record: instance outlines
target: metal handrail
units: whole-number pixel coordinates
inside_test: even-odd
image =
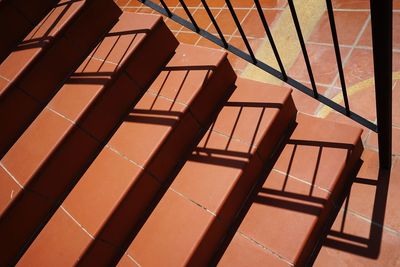
[[[293,0],[288,0],[289,7],[308,72],[312,89],[300,82],[287,75],[277,48],[265,17],[259,0],[254,0],[255,5],[276,59],[280,70],[274,68],[256,58],[245,33],[238,19],[230,0],[224,0],[246,47],[246,52],[228,43],[225,38],[217,22],[209,8],[206,0],[200,0],[219,36],[217,36],[199,27],[186,5],[184,0],[179,1],[190,21],[178,16],[171,11],[163,0],[160,1],[161,6],[150,0],[137,0],[145,5],[166,16],[185,27],[197,33],[205,38],[281,80],[302,92],[335,110],[378,134],[378,139],[380,166],[386,169],[391,168],[392,118],[392,12],[393,8],[391,0],[371,0],[371,16],[373,47],[377,120],[376,124],[351,110],[349,101],[341,57],[333,10],[331,0],[326,0],[327,9],[341,86],[344,103],[343,106],[318,93],[310,61]]]

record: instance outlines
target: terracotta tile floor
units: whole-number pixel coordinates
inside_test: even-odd
[[[400,105],[400,0],[394,0],[393,29],[393,166],[390,175],[378,171],[377,136],[374,132],[364,128],[363,138],[365,149],[363,156],[364,163],[352,188],[351,194],[332,228],[316,261],[315,266],[357,266],[400,266],[400,213],[397,204],[400,200]],[[374,122],[377,120],[374,106],[373,75],[369,0],[332,0],[351,108],[357,113]],[[327,14],[324,6],[316,23],[306,23],[300,11],[298,14],[301,25],[309,27],[302,30],[309,33],[305,38],[319,92],[339,103],[343,103]],[[252,49],[256,52],[262,46],[265,35],[252,0],[233,0],[232,3],[248,37]],[[245,46],[223,0],[208,0],[211,10],[223,31],[228,42],[245,51]],[[305,113],[356,126],[358,124],[320,104],[313,99],[295,90],[293,96],[298,110]],[[288,44],[285,48],[278,48],[282,56],[291,49],[297,49],[291,65],[285,64],[288,74],[309,86],[309,80],[298,44]],[[274,36],[280,33],[276,26],[287,8],[287,0],[277,0],[273,1],[262,1],[265,15]],[[166,18],[167,24],[180,42],[219,49],[216,45],[174,22]],[[216,32],[206,13],[202,8],[199,0],[185,1],[201,27],[212,33]],[[157,13],[135,0],[115,0],[125,12]],[[249,64],[231,53],[228,57],[239,77]],[[177,0],[165,0],[172,11],[181,16],[187,18],[183,9]],[[305,16],[318,13],[307,13],[318,7],[312,6],[307,7]],[[301,7],[302,1],[295,1],[296,8]]]

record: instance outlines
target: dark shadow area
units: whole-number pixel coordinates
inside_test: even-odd
[[[87,63],[84,67],[80,68],[67,79],[63,84],[79,86],[60,87],[53,91],[53,95],[62,90],[81,90],[86,85],[98,85],[100,89],[87,104],[82,113],[60,138],[32,176],[27,178],[28,182],[18,196],[10,202],[7,208],[0,216],[0,236],[2,236],[2,244],[8,244],[6,254],[5,263],[12,265],[19,260],[51,218],[56,211],[97,156],[115,131],[123,117],[127,112],[127,108],[137,103],[140,98],[134,84],[122,83],[118,82],[123,71],[123,66],[115,65],[114,71],[101,71],[102,63],[93,57],[94,52],[87,57]],[[25,121],[21,122],[18,134],[14,133],[14,139],[18,139],[46,106],[46,102],[34,110],[26,110]],[[133,94],[120,96],[121,91],[126,87],[132,87]],[[88,65],[94,62],[100,66],[96,71]],[[99,134],[93,137],[91,129],[101,129]],[[121,58],[125,57],[131,46],[131,42],[122,54]],[[125,106],[118,102],[118,98],[122,98]],[[24,106],[19,106],[18,110],[24,110]],[[102,43],[95,48],[96,52]],[[108,115],[106,120],[105,117],[104,111]],[[119,103],[121,107],[115,108]],[[115,45],[110,49],[114,49]]]
[[[328,234],[322,245],[328,247],[347,252],[353,254],[368,258],[375,259],[379,257],[382,240],[384,220],[385,216],[390,177],[390,171],[386,170],[380,169],[378,175],[377,180],[369,179],[358,177],[354,179],[353,183],[359,183],[372,186],[376,188],[372,215],[369,234],[368,238],[358,236],[350,234],[344,233],[344,227],[346,223],[348,209],[347,208],[349,199],[351,198],[351,187],[349,190],[345,202],[343,213],[341,220],[341,231],[329,230]],[[333,239],[335,238],[340,238],[341,240]]]
[[[257,183],[251,192],[250,196],[244,204],[239,214],[225,239],[222,244],[219,251],[215,255],[211,265],[216,266],[225,252],[251,207],[255,203],[275,207],[280,209],[292,211],[311,215],[317,217],[317,223],[313,230],[309,235],[303,250],[295,265],[304,266],[311,266],[317,254],[320,243],[326,236],[325,229],[326,225],[330,227],[337,215],[338,210],[334,205],[341,206],[343,196],[346,196],[348,192],[348,184],[352,182],[355,176],[354,172],[359,170],[359,164],[353,165],[345,170],[343,174],[329,198],[317,197],[315,191],[321,185],[316,185],[317,176],[321,164],[324,164],[322,157],[323,150],[329,148],[342,149],[346,151],[346,162],[350,161],[349,156],[351,151],[355,150],[354,145],[341,143],[306,140],[297,140],[289,137],[297,126],[293,126],[272,159],[265,165],[262,173],[258,178]],[[307,183],[298,181],[301,187],[295,190],[305,191],[307,186],[310,188],[308,193],[301,193],[295,192],[293,187],[289,187],[289,180],[294,179],[293,182],[297,179],[291,177],[293,166],[297,154],[301,146],[312,146],[318,148],[313,151],[312,162],[303,168],[307,168],[314,164],[313,171],[305,178],[300,178]],[[287,160],[285,173],[277,174],[276,177],[270,175],[276,162],[282,153],[284,148],[287,144],[292,145],[291,152],[286,154]],[[283,224],[291,225],[292,221],[287,222],[282,221]],[[365,241],[361,238],[354,237],[354,240]],[[342,237],[352,238],[343,233]],[[374,233],[374,238],[377,238],[378,233]],[[267,184],[269,178],[273,180]],[[328,240],[333,247],[331,240]],[[295,213],[292,218],[295,219]],[[280,186],[280,189],[275,187]]]
[[[191,72],[201,71],[205,76],[201,88],[205,85],[213,66],[190,66],[164,67],[162,71],[166,73],[156,90],[148,94],[155,98],[137,108],[132,105],[127,115],[123,118],[123,122],[132,122],[150,125],[163,125],[169,128],[168,135],[145,164],[144,169],[136,175],[135,180],[121,200],[106,219],[90,245],[84,252],[79,260],[78,265],[89,265],[95,262],[100,257],[108,264],[116,264],[119,260],[161,199],[164,195],[176,174],[183,164],[189,153],[198,142],[201,135],[196,128],[195,135],[184,126],[184,120],[189,114],[189,107],[182,112],[173,109]],[[163,169],[167,169],[168,177],[155,177],[152,173],[153,164],[161,164]],[[149,179],[154,180],[164,181],[156,191],[150,188]],[[165,94],[167,81],[174,80],[174,93]],[[103,243],[110,243],[119,249],[103,253]],[[183,71],[184,75],[179,76],[179,82],[176,81],[177,77],[174,73]],[[158,105],[158,101],[162,101],[161,109]],[[144,196],[142,192],[147,192]]]

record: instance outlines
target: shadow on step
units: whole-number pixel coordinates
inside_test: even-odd
[[[327,247],[368,258],[372,259],[376,259],[379,257],[381,248],[383,232],[383,228],[385,216],[390,177],[390,171],[386,170],[380,169],[375,177],[371,177],[365,178],[358,176],[354,179],[353,184],[349,191],[349,193],[345,200],[341,210],[337,218],[334,226],[329,230],[328,235],[321,245]],[[354,230],[354,219],[350,218],[349,211],[351,214],[353,210],[349,210],[349,203],[352,198],[352,189],[359,185],[374,187],[375,194],[371,220],[374,223],[364,223],[369,225],[369,229],[368,234],[350,233],[353,232],[359,232]],[[359,198],[359,195],[354,198]]]
[[[319,239],[324,238],[324,225],[334,211],[336,206],[341,204],[339,196],[354,177],[353,167],[345,167],[341,173],[344,163],[354,167],[354,156],[350,157],[353,152],[357,156],[361,148],[352,144],[296,139],[291,137],[285,140],[279,150],[264,168],[263,173],[260,177],[250,197],[241,210],[239,215],[219,250],[215,255],[213,262],[214,266],[220,261],[237,232],[241,234],[274,252],[286,261],[301,266],[308,262],[310,256],[317,245]],[[343,159],[337,163],[328,165],[330,156]],[[297,242],[287,242],[289,236],[299,236]],[[285,244],[277,242],[281,238]],[[338,174],[340,178],[332,179]],[[293,133],[298,125],[292,128]],[[331,189],[335,181],[334,190]],[[257,225],[253,223],[257,220]]]
[[[89,59],[64,84],[50,103],[38,116],[20,138],[1,160],[7,168],[7,163],[14,167],[10,170],[23,185],[23,190],[7,207],[0,217],[0,235],[6,240],[10,240],[11,245],[6,248],[5,255],[18,258],[17,254],[23,252],[29,245],[95,158],[103,147],[105,142],[119,124],[123,115],[131,105],[136,103],[140,94],[136,86],[128,78],[122,79],[117,65],[108,64],[103,71],[104,61]],[[25,164],[29,166],[22,171],[14,164]],[[39,140],[49,137],[50,141]],[[51,130],[54,126],[59,129]]]

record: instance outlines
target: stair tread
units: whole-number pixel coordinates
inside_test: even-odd
[[[98,250],[105,250],[101,255],[113,254],[121,244],[150,203],[169,174],[187,149],[188,144],[195,136],[200,129],[200,125],[194,118],[191,112],[191,106],[198,102],[202,94],[196,93],[202,91],[208,92],[215,91],[222,91],[225,95],[235,77],[232,68],[229,72],[231,76],[227,76],[225,88],[216,88],[212,82],[214,75],[207,76],[207,71],[191,69],[185,80],[186,70],[170,70],[169,67],[176,66],[174,62],[179,62],[181,68],[183,62],[175,58],[184,56],[188,59],[182,67],[198,66],[199,61],[193,60],[199,53],[209,58],[216,70],[223,67],[222,63],[226,57],[226,53],[188,46],[180,45],[170,61],[124,120],[112,137],[66,198],[56,214],[66,213],[70,215],[68,223],[72,225],[78,223],[83,233],[92,235],[96,240],[88,239],[83,248],[68,260],[74,262],[78,260],[92,260],[100,256]],[[47,245],[45,237],[49,231],[63,231],[57,223],[52,218],[44,228],[21,259],[20,263],[32,262],[41,248],[45,247],[49,253],[57,253],[67,249],[74,242],[54,242]],[[186,100],[182,98],[180,102],[170,98],[167,92],[178,92],[182,81],[186,84],[181,88],[182,92],[187,92],[191,97]],[[170,151],[168,147],[175,147],[175,151]],[[64,238],[73,239],[72,235]]]
[[[214,252],[244,200],[261,171],[265,160],[258,155],[257,151],[264,151],[264,156],[272,154],[274,146],[270,144],[277,143],[295,115],[295,109],[290,95],[291,89],[275,86],[271,86],[248,80],[237,79],[237,87],[232,95],[219,114],[216,120],[200,142],[174,180],[167,193],[162,199],[131,244],[127,251],[128,255],[141,265],[168,265],[172,266],[193,265],[206,266]],[[278,132],[275,138],[271,131]]]
[[[66,0],[61,0],[46,16],[23,40],[5,60],[0,65],[0,75],[11,83],[13,83],[39,55],[42,50],[50,43],[52,43],[54,38],[67,23],[70,20],[79,13],[85,2],[82,0],[76,1]],[[4,87],[0,92],[0,96],[5,93],[8,87]]]
[[[3,86],[0,104],[0,122],[2,126],[3,133],[0,139],[0,157],[5,154],[28,127],[56,93],[65,80],[77,67],[100,39],[114,24],[121,12],[117,5],[111,0],[86,1],[80,0],[64,0],[59,2],[42,21],[43,22],[26,37],[26,43],[22,42],[11,55],[1,64],[0,68],[14,75],[14,79],[7,79],[7,85]],[[101,17],[93,19],[93,14],[103,13]],[[9,114],[14,114],[11,121]],[[13,58],[19,61],[14,64]],[[40,36],[35,35],[40,32]]]
[[[344,183],[350,179],[351,173],[360,157],[362,149],[361,140],[361,129],[316,118],[302,114],[298,114],[297,119],[298,124],[284,148],[273,169],[266,177],[266,181],[253,200],[251,206],[234,237],[221,259],[221,266],[231,263],[237,258],[245,259],[261,247],[264,251],[267,261],[272,261],[271,257],[280,260],[283,265],[297,264],[301,265],[305,263],[316,243],[326,219],[333,206],[338,202],[338,195],[343,192]],[[237,250],[239,235],[258,245],[246,245],[247,249],[239,254]],[[247,261],[243,261],[233,266],[247,266]]]
[[[150,81],[154,73],[158,72],[177,45],[177,41],[165,26],[159,26],[163,23],[160,16],[152,16],[129,13],[124,13],[118,22],[105,38],[67,80],[49,103],[8,151],[1,160],[1,166],[8,177],[26,191],[48,198],[48,203],[55,203],[74,180],[84,166],[89,163],[95,152],[108,134],[118,123],[129,107],[138,101],[144,88],[139,88],[137,80],[142,81]],[[138,65],[131,62],[144,53],[149,53],[147,46],[155,46],[157,38],[166,37],[165,32],[170,34],[171,41],[165,40],[164,52],[159,52],[159,59],[153,63],[154,67],[149,71],[138,74],[129,69]],[[10,222],[22,203],[14,200],[22,190],[14,191],[14,197],[3,201],[0,208],[3,212],[8,206],[13,212],[7,217]],[[17,229],[22,232],[29,232],[28,228],[36,227],[37,221],[31,220],[31,227],[28,219],[24,230]],[[37,213],[47,217],[48,210],[38,210]],[[5,227],[0,229],[1,232],[6,231]],[[2,181],[7,176],[2,174]],[[134,21],[140,21],[137,26]]]

